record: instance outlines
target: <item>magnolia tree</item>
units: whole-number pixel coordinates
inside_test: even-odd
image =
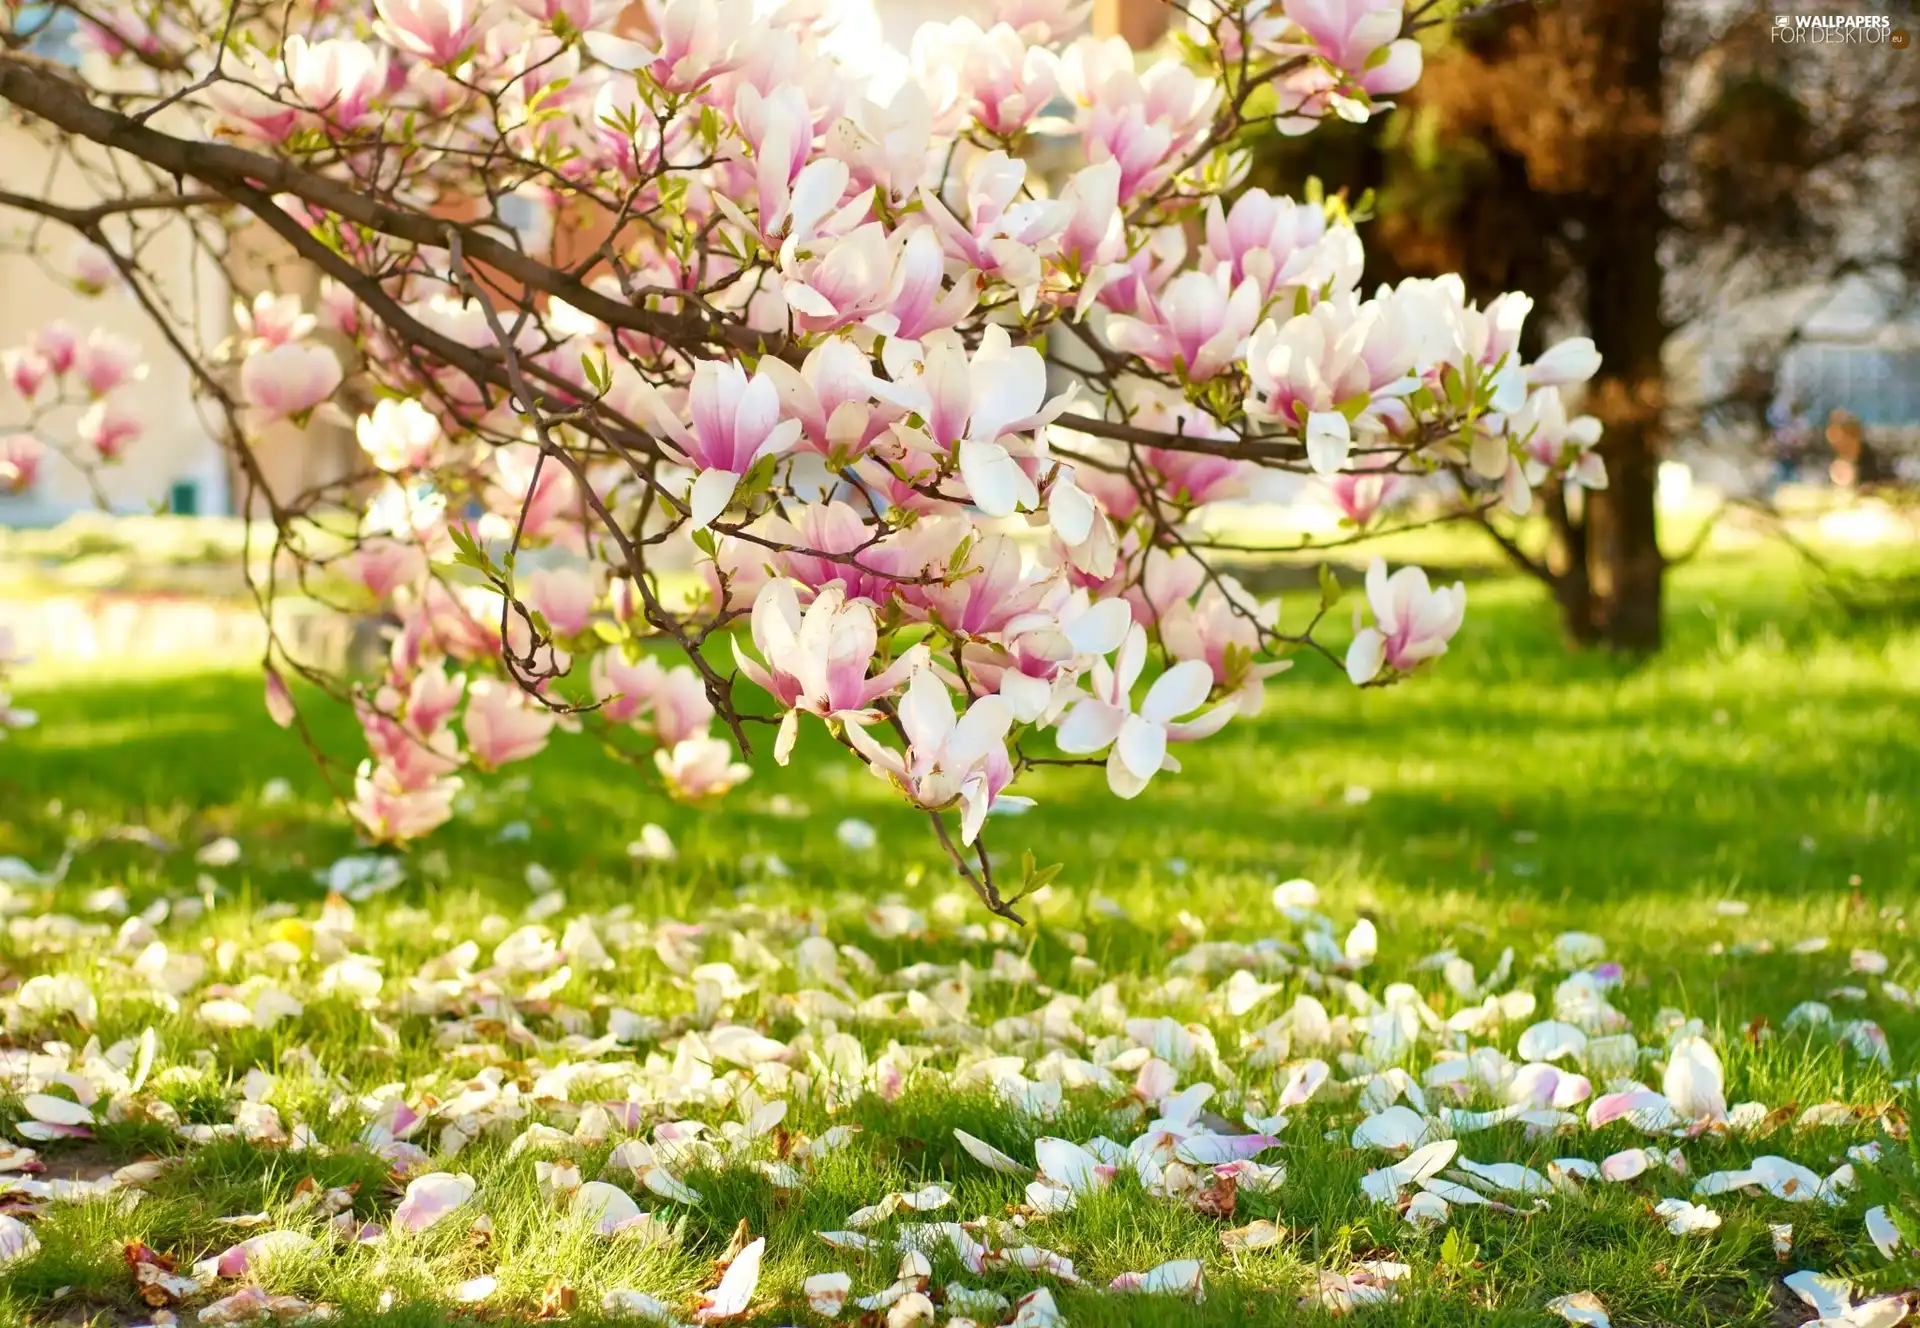
[[[285,3],[257,0],[52,1],[17,9],[0,42],[0,102],[104,192],[92,206],[0,192],[69,250],[39,242],[79,285],[133,301],[156,321],[220,419],[250,506],[271,518],[275,552],[260,587],[390,618],[391,651],[370,683],[330,675],[271,638],[266,703],[281,724],[301,723],[286,679],[297,672],[355,708],[370,751],[341,795],[369,837],[405,842],[447,821],[463,778],[533,756],[556,730],[590,730],[687,801],[724,795],[762,725],[780,762],[814,725],[920,809],[988,906],[1012,916],[980,840],[984,819],[1035,766],[1097,763],[1120,799],[1179,767],[1174,751],[1258,710],[1264,683],[1302,649],[1329,655],[1362,687],[1398,680],[1444,652],[1465,611],[1465,591],[1374,562],[1344,656],[1319,639],[1338,586],[1289,617],[1222,572],[1200,511],[1289,471],[1326,487],[1348,518],[1339,545],[1397,527],[1395,492],[1439,480],[1477,504],[1523,510],[1542,481],[1601,484],[1592,420],[1571,417],[1560,393],[1598,367],[1584,339],[1521,362],[1522,294],[1476,308],[1453,278],[1362,291],[1362,245],[1340,199],[1278,197],[1239,185],[1253,138],[1378,114],[1421,73],[1416,30],[1440,15],[1393,0],[1193,1],[1169,56],[1146,63],[1118,38],[1072,37],[1086,10],[1057,0],[1003,0],[997,22],[929,24],[892,67],[805,0],[757,15],[740,0]],[[53,423],[5,444],[17,485],[53,445],[89,465],[110,461],[139,431],[112,395],[136,365],[115,337],[54,325],[6,355],[11,388]],[[364,471],[306,493],[271,492],[249,444],[264,428],[329,413],[354,420]],[[175,310],[144,252],[159,227],[182,228],[239,283],[235,331],[212,344]],[[36,33],[68,11],[79,19],[83,78],[32,53]],[[233,251],[265,233],[283,256],[252,289]]]

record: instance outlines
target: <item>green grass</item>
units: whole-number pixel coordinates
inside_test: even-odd
[[[969,991],[964,1019],[894,1013],[837,1020],[868,1052],[928,1058],[896,1101],[791,1090],[785,1130],[814,1137],[837,1122],[864,1128],[792,1192],[775,1190],[743,1161],[686,1174],[705,1197],[671,1250],[601,1240],[566,1225],[537,1192],[534,1151],[508,1156],[511,1138],[534,1120],[571,1128],[578,1107],[546,1101],[446,1164],[474,1176],[493,1231],[483,1242],[459,1219],[418,1236],[269,1267],[266,1286],[337,1306],[341,1322],[407,1324],[534,1316],[550,1282],[573,1286],[581,1319],[616,1285],[655,1294],[686,1318],[739,1221],[769,1241],[756,1321],[817,1324],[798,1288],[809,1273],[845,1268],[859,1297],[892,1282],[897,1254],[832,1251],[814,1236],[885,1193],[939,1180],[957,1200],[935,1218],[1005,1217],[1022,1187],[971,1162],[952,1140],[957,1125],[1028,1161],[1036,1134],[1130,1139],[1140,1126],[1101,1091],[1070,1092],[1064,1116],[1039,1123],[941,1073],[990,1052],[1039,1058],[1056,1045],[1021,1017],[1110,981],[1129,1014],[1207,1025],[1224,1064],[1181,1076],[1215,1082],[1228,1105],[1278,1091],[1243,1041],[1320,978],[1295,970],[1272,1001],[1235,1020],[1213,998],[1237,958],[1205,943],[1299,938],[1269,901],[1278,881],[1312,878],[1340,934],[1363,914],[1379,925],[1382,957],[1359,977],[1374,993],[1410,980],[1444,1013],[1461,1004],[1419,957],[1454,948],[1486,975],[1507,945],[1544,1014],[1561,973],[1543,958],[1556,932],[1595,931],[1626,971],[1614,1001],[1656,1047],[1667,1009],[1704,1020],[1727,1065],[1729,1101],[1879,1103],[1911,1072],[1920,1018],[1847,969],[1852,946],[1886,952],[1891,982],[1917,985],[1907,920],[1920,898],[1920,625],[1837,617],[1779,566],[1701,568],[1676,579],[1669,651],[1645,663],[1566,654],[1533,591],[1504,581],[1473,586],[1468,625],[1439,669],[1411,686],[1361,693],[1313,659],[1269,686],[1265,713],[1179,755],[1187,768],[1130,805],[1112,800],[1097,772],[1053,771],[1032,782],[1033,812],[989,823],[1004,872],[1026,851],[1066,867],[1020,931],[989,918],[965,895],[918,818],[811,729],[790,769],[768,763],[718,811],[686,810],[577,739],[479,789],[464,819],[410,854],[406,884],[358,907],[350,948],[382,959],[386,984],[374,1009],[320,991],[310,932],[326,892],[313,873],[354,848],[298,742],[267,723],[254,678],[216,671],[28,686],[43,725],[0,746],[0,851],[49,867],[69,841],[86,844],[57,890],[16,889],[0,957],[13,976],[77,971],[101,994],[96,1027],[9,1018],[10,1046],[159,1034],[155,1111],[105,1127],[94,1141],[41,1148],[53,1174],[90,1174],[152,1154],[178,1159],[130,1212],[104,1201],[53,1205],[37,1221],[41,1252],[0,1270],[0,1314],[33,1321],[145,1322],[119,1250],[136,1238],[187,1263],[244,1237],[214,1219],[266,1210],[277,1224],[319,1230],[295,1189],[355,1184],[354,1212],[384,1222],[397,1194],[382,1163],[356,1144],[370,1091],[392,1083],[445,1100],[490,1063],[524,1090],[603,1031],[615,1006],[660,1019],[670,1040],[693,1022],[693,984],[663,961],[659,921],[703,922],[698,959],[730,962],[752,986],[723,1017],[817,1051],[833,1029],[801,1017],[793,947],[811,933],[862,948],[878,971],[848,974],[859,998],[947,979]],[[1375,1323],[1541,1325],[1551,1296],[1595,1289],[1621,1324],[1793,1324],[1766,1223],[1795,1223],[1795,1268],[1878,1263],[1861,1235],[1859,1198],[1840,1208],[1734,1195],[1708,1200],[1726,1222],[1707,1239],[1670,1237],[1646,1210],[1692,1183],[1665,1173],[1514,1214],[1458,1207],[1446,1233],[1418,1234],[1359,1195],[1358,1177],[1383,1161],[1346,1145],[1359,1106],[1330,1098],[1297,1115],[1285,1133],[1288,1179],[1276,1195],[1241,1194],[1235,1225],[1268,1217],[1289,1233],[1280,1248],[1229,1257],[1216,1222],[1131,1180],[1029,1228],[1031,1240],[1073,1258],[1090,1289],[1055,1289],[1070,1324],[1319,1322],[1297,1305],[1316,1269],[1387,1257],[1412,1265],[1408,1294]],[[533,901],[531,863],[551,873],[565,906],[541,923],[558,939],[572,917],[591,916],[614,962],[519,1008],[510,1033],[498,1003],[463,990],[441,1011],[399,1001],[418,966],[473,938],[481,970]],[[160,899],[208,898],[204,917],[160,924],[166,945],[207,958],[208,976],[171,1011],[154,1000],[112,941],[120,919],[83,910],[104,886],[121,886],[135,912]],[[277,1074],[266,1100],[311,1127],[325,1152],[182,1139],[171,1123],[226,1124],[251,1069]],[[1893,1047],[1888,1069],[1805,1031],[1748,1040],[1748,1027],[1850,983],[1870,989],[1865,1002],[1833,1001],[1836,1017],[1878,1020]],[[1779,1152],[1828,1173],[1875,1125],[1686,1142],[1694,1175]],[[307,1001],[304,1014],[266,1031],[214,1034],[193,1017],[207,984],[276,983]],[[1476,1161],[1601,1157],[1645,1139],[1621,1125],[1536,1143],[1512,1125],[1462,1141]],[[1205,1305],[1097,1292],[1115,1274],[1186,1256],[1207,1264]],[[625,849],[648,821],[666,826],[681,851],[672,864],[634,862]],[[925,935],[879,935],[869,914],[889,897],[922,911]],[[974,1277],[937,1258],[934,1278],[1018,1293],[1049,1280],[1025,1273]],[[223,833],[244,845],[238,868],[198,868],[190,850]],[[484,1273],[502,1284],[480,1307],[451,1306],[449,1288]],[[649,1109],[648,1120],[738,1118],[724,1102]],[[351,752],[351,718],[310,708],[326,746]],[[855,854],[835,834],[846,816],[873,824],[881,849]],[[184,850],[164,853],[105,834],[144,825]],[[1085,1029],[1114,1040],[1065,1049],[1099,1060],[1127,1042],[1088,1014]],[[583,1177],[600,1176],[611,1145],[574,1150]],[[507,975],[497,985],[516,997],[538,978]],[[292,799],[263,800],[272,779],[290,781]]]

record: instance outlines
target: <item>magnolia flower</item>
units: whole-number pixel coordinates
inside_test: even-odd
[[[1247,716],[1258,714],[1263,705],[1265,680],[1291,667],[1287,660],[1255,665],[1253,657],[1265,644],[1261,634],[1278,626],[1279,601],[1262,603],[1249,596],[1234,578],[1223,576],[1207,584],[1191,604],[1183,600],[1173,605],[1160,619],[1161,640],[1177,661],[1199,660],[1206,664],[1218,689],[1231,694],[1235,713]]]
[[[656,751],[654,759],[671,795],[683,801],[698,802],[722,795],[751,776],[751,767],[734,759],[734,748],[725,741],[708,737],[685,739],[671,747]]]
[[[1526,369],[1527,382],[1535,386],[1562,386],[1588,381],[1597,372],[1601,364],[1601,358],[1591,338],[1582,336],[1567,339],[1553,345]]]
[[[622,72],[644,69],[661,88],[674,93],[688,93],[734,67],[732,48],[753,26],[750,8],[739,0],[668,0],[656,10],[659,44],[656,48],[602,31],[587,31],[585,38],[587,49],[597,60]]]
[[[1558,388],[1550,386],[1535,391],[1520,410],[1507,419],[1507,432],[1519,441],[1524,462],[1523,477],[1527,486],[1537,486],[1555,472],[1562,472],[1565,486],[1599,490],[1608,487],[1604,461],[1594,449],[1601,438],[1601,424],[1594,416],[1582,415],[1569,420]]]
[[[144,379],[148,367],[140,363],[141,350],[137,343],[97,327],[71,353],[71,365],[92,398],[99,398],[126,382]]]
[[[1425,572],[1418,567],[1404,567],[1389,578],[1384,560],[1375,557],[1366,576],[1367,596],[1376,624],[1358,631],[1347,652],[1346,665],[1350,680],[1361,685],[1378,677],[1383,667],[1398,673],[1410,672],[1425,660],[1444,654],[1449,641],[1463,621],[1467,593],[1460,583],[1436,591],[1430,588]]]
[[[1421,48],[1413,38],[1400,38],[1405,0],[1285,0],[1284,13],[1294,26],[1293,40],[1277,42],[1275,48],[1284,55],[1301,49],[1320,55],[1331,68],[1311,64],[1278,80],[1283,110],[1275,124],[1283,134],[1306,133],[1329,110],[1350,121],[1365,122],[1379,105],[1370,99],[1404,91],[1418,81],[1424,63]]]
[[[653,426],[666,436],[698,474],[687,500],[693,527],[703,529],[725,510],[741,480],[759,459],[787,452],[801,436],[802,423],[795,419],[781,420],[779,394],[773,380],[762,372],[749,377],[737,362],[699,361],[694,371],[687,399],[693,425],[690,430],[657,390],[636,376],[631,380],[634,395]]]
[[[292,418],[298,421],[333,393],[342,380],[342,368],[332,349],[313,343],[286,343],[249,355],[241,367],[240,382],[242,399],[272,419]]]
[[[1063,63],[1062,84],[1069,96],[1085,109],[1079,126],[1089,162],[1116,161],[1120,164],[1119,198],[1124,205],[1158,188],[1170,178],[1179,160],[1202,140],[1223,94],[1215,80],[1199,77],[1178,61],[1158,61],[1143,75],[1136,72],[1134,53],[1122,37],[1080,40],[1070,49]]]
[[[1179,770],[1179,764],[1166,752],[1169,741],[1193,741],[1216,732],[1234,715],[1233,703],[1224,703],[1191,721],[1178,721],[1204,704],[1212,686],[1212,674],[1206,663],[1193,659],[1175,665],[1154,681],[1136,713],[1132,708],[1131,691],[1144,666],[1147,652],[1146,632],[1136,623],[1120,646],[1111,667],[1103,657],[1093,664],[1089,693],[1076,701],[1059,725],[1056,736],[1060,750],[1071,755],[1093,754],[1111,747],[1107,768],[1109,788],[1120,798],[1135,798],[1159,770]]]
[[[1351,275],[1357,279],[1358,240],[1349,227],[1339,227],[1335,245],[1326,245],[1329,229],[1324,208],[1254,188],[1243,192],[1228,211],[1217,196],[1208,203],[1205,259],[1228,270],[1231,282],[1253,281],[1263,304],[1284,287],[1317,287],[1338,274],[1333,259],[1351,256],[1357,266]]]
[[[446,776],[414,788],[405,787],[388,767],[363,759],[356,775],[354,800],[348,805],[349,814],[378,842],[400,842],[424,836],[452,818],[452,801],[462,785],[457,777]]]
[[[302,102],[342,128],[354,128],[368,118],[370,104],[386,85],[387,73],[374,47],[362,41],[332,39],[310,42],[297,32],[286,39],[281,54],[291,89]],[[387,15],[387,6],[380,6],[380,13]]]
[[[76,424],[76,436],[104,461],[110,462],[118,459],[128,444],[138,439],[143,430],[143,420],[129,408],[111,397],[94,402],[80,417]]]
[[[845,728],[848,739],[877,776],[891,780],[915,805],[931,810],[941,810],[956,802],[962,803],[962,843],[973,843],[992,804],[1014,775],[1004,742],[1013,718],[1009,706],[998,696],[980,696],[957,720],[950,691],[930,666],[916,667],[897,711],[909,745],[901,754],[882,746],[863,725],[853,721]]]
[[[304,313],[298,295],[276,295],[269,291],[261,291],[250,305],[236,301],[233,308],[235,322],[248,352],[253,353],[299,340],[313,330],[317,322],[315,316]]]
[[[31,404],[54,373],[53,366],[41,352],[31,347],[15,347],[0,352],[0,371],[14,390],[27,402]]]
[[[918,373],[892,382],[873,379],[874,394],[922,417],[931,442],[956,453],[961,476],[975,505],[990,516],[1005,516],[1038,505],[1037,486],[999,438],[1034,431],[1062,412],[1071,401],[1068,393],[1046,401],[1046,366],[1038,350],[1030,346],[1013,347],[1005,328],[989,324],[971,358],[957,341],[942,341],[929,351]]]
[[[1027,162],[996,150],[975,159],[962,178],[951,184],[946,202],[924,186],[919,192],[926,215],[944,243],[948,254],[983,274],[1000,279],[1015,291],[1022,311],[1031,311],[1040,286],[1042,254],[1054,248],[1072,217],[1072,208],[1060,200],[1031,197],[1027,190]]]
[[[576,567],[536,570],[528,576],[524,596],[527,607],[542,616],[553,633],[561,637],[575,637],[586,631],[592,619],[599,597],[595,578],[588,572]]]
[[[845,717],[868,722],[877,717],[866,708],[901,685],[925,651],[910,651],[870,679],[866,670],[877,654],[878,636],[872,605],[862,600],[847,601],[839,585],[826,586],[802,614],[794,583],[785,579],[770,580],[756,598],[750,620],[752,640],[767,664],[753,660],[734,639],[735,659],[742,673],[769,693],[785,711],[775,746],[776,762],[786,764],[797,736],[799,716],[804,712],[830,719]]]
[[[1116,316],[1108,322],[1108,339],[1116,350],[1135,355],[1163,372],[1178,372],[1190,381],[1203,382],[1217,375],[1240,357],[1243,345],[1258,319],[1262,302],[1259,291],[1251,280],[1232,285],[1230,269],[1223,266],[1211,274],[1190,271],[1174,279],[1158,297],[1149,297],[1138,316]]]
[[[375,26],[380,35],[400,50],[438,65],[450,65],[471,48],[499,16],[492,0],[374,0],[379,18]]]
[[[1349,298],[1325,300],[1282,324],[1264,322],[1249,339],[1247,357],[1251,389],[1244,405],[1254,419],[1284,422],[1303,429],[1309,462],[1317,474],[1330,477],[1346,467],[1355,422],[1370,420],[1382,409],[1382,399],[1392,400],[1418,389],[1420,381],[1411,374],[1414,349],[1394,316],[1395,308],[1378,300],[1360,303]]]
[[[516,685],[482,677],[468,687],[470,697],[464,723],[469,750],[476,765],[489,770],[535,755],[544,748],[556,718],[553,712],[530,698]]]
[[[68,263],[75,284],[82,292],[90,295],[99,293],[118,280],[119,272],[109,251],[90,241],[80,237],[75,241]]]
[[[387,399],[375,403],[372,413],[360,416],[356,424],[356,439],[377,468],[385,472],[397,473],[422,469],[431,463],[435,446],[443,436],[439,420],[415,399]]]
[[[1347,520],[1360,527],[1366,526],[1377,512],[1394,496],[1400,485],[1400,478],[1386,471],[1380,462],[1364,466],[1335,475],[1326,481],[1328,492]]]
[[[15,494],[23,492],[34,484],[46,447],[36,438],[24,432],[0,437],[0,492]],[[0,652],[0,665],[5,665],[4,652]]]

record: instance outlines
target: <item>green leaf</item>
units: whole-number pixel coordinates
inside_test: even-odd
[[[1330,564],[1322,563],[1318,571],[1321,611],[1330,610],[1341,598],[1343,590]]]

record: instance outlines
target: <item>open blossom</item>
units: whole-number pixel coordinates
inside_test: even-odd
[[[655,762],[671,795],[683,801],[697,802],[720,796],[750,777],[752,768],[735,759],[734,749],[724,740],[704,736],[689,738],[655,753]]]
[[[1290,667],[1289,660],[1256,665],[1252,658],[1263,646],[1262,633],[1278,627],[1279,601],[1259,602],[1246,592],[1234,578],[1222,576],[1204,586],[1195,601],[1175,603],[1160,620],[1161,637],[1171,655],[1179,661],[1200,660],[1210,668],[1215,686],[1232,695],[1236,714],[1253,716],[1262,709],[1265,680]]]
[[[403,788],[388,768],[363,760],[355,778],[355,796],[347,810],[374,840],[385,842],[402,842],[426,835],[452,818],[452,803],[462,784],[458,777],[444,777],[418,788]]]
[[[29,403],[33,403],[54,373],[53,367],[42,353],[31,347],[15,347],[0,352],[0,370],[13,390]]]
[[[1364,255],[1357,235],[1350,225],[1329,226],[1324,208],[1255,188],[1242,194],[1228,211],[1217,197],[1208,204],[1204,260],[1229,270],[1233,282],[1252,280],[1263,304],[1285,288],[1303,288],[1315,293],[1330,281],[1339,289],[1350,289],[1359,278]]]
[[[379,16],[378,32],[401,51],[440,65],[451,64],[474,44],[499,16],[493,0],[376,0],[375,8]]]
[[[1046,401],[1046,369],[1040,353],[1031,346],[1013,347],[1004,328],[990,324],[971,358],[957,341],[943,341],[929,351],[919,371],[893,382],[874,380],[875,394],[921,416],[931,442],[955,452],[960,472],[975,505],[990,516],[1004,516],[1038,503],[1037,487],[1001,439],[1007,435],[1031,432],[1059,414],[1070,401],[1066,394]]]
[[[316,327],[316,317],[303,312],[299,297],[294,295],[277,295],[269,291],[261,291],[250,305],[236,301],[234,305],[235,322],[249,353],[299,340]]]
[[[645,70],[656,83],[669,92],[690,92],[734,67],[733,47],[752,28],[751,9],[739,0],[669,0],[657,10],[658,46],[652,46],[605,32],[587,32],[587,49],[601,62],[620,71]]]
[[[715,713],[699,674],[688,664],[664,670],[656,660],[646,655],[630,663],[618,648],[597,654],[588,673],[595,698],[602,703],[600,714],[612,723],[632,723],[650,730],[663,747],[673,747],[690,738],[706,734]]]
[[[469,702],[464,722],[468,748],[477,766],[490,770],[538,754],[545,746],[555,722],[555,714],[512,683],[483,678],[469,685]]]
[[[332,349],[313,343],[287,343],[249,355],[242,366],[240,380],[242,398],[270,418],[300,418],[331,396],[343,378],[340,364]]]
[[[1027,162],[998,150],[976,157],[943,198],[922,187],[921,198],[927,215],[945,245],[947,253],[985,275],[998,278],[1016,291],[1023,312],[1032,308],[1040,286],[1043,254],[1055,247],[1072,216],[1072,208],[1061,200],[1030,197],[1027,190]]]
[[[71,352],[72,367],[91,397],[99,398],[125,383],[145,378],[148,368],[140,362],[141,350],[137,343],[97,327]]]
[[[1423,569],[1405,566],[1389,578],[1384,560],[1375,558],[1366,575],[1367,598],[1376,625],[1358,630],[1345,658],[1349,677],[1358,685],[1378,678],[1383,668],[1407,674],[1426,660],[1442,655],[1463,621],[1467,593],[1461,584],[1433,590]]]
[[[1255,419],[1284,422],[1303,429],[1309,462],[1316,473],[1326,477],[1344,469],[1352,446],[1354,422],[1373,419],[1383,400],[1397,399],[1420,386],[1411,373],[1413,350],[1380,303],[1327,300],[1277,326],[1271,319],[1252,334],[1247,354],[1251,387],[1245,407]]]
[[[1063,87],[1082,108],[1079,126],[1089,162],[1116,161],[1120,166],[1119,196],[1123,205],[1157,189],[1169,179],[1183,156],[1201,141],[1223,94],[1215,80],[1199,77],[1178,61],[1159,61],[1143,75],[1135,71],[1135,55],[1123,38],[1083,39],[1069,50],[1063,69]]]
[[[1388,472],[1383,461],[1376,461],[1335,475],[1326,481],[1328,491],[1345,518],[1360,527],[1366,526],[1381,507],[1394,497],[1401,483],[1401,477]]]
[[[765,665],[746,654],[735,637],[735,659],[742,673],[774,697],[785,711],[775,748],[776,761],[784,765],[790,756],[802,712],[833,719],[851,714],[870,721],[873,702],[900,687],[925,649],[907,652],[871,679],[866,673],[877,652],[878,635],[872,606],[863,600],[847,601],[838,585],[827,586],[802,613],[794,583],[783,579],[770,580],[755,600],[750,620],[752,640]]]
[[[974,842],[995,799],[1013,776],[1005,741],[1013,716],[1006,702],[996,695],[975,699],[964,714],[957,719],[950,691],[930,666],[916,667],[898,711],[907,740],[906,752],[898,753],[884,746],[860,723],[849,723],[846,736],[877,775],[890,780],[917,806],[936,811],[958,803],[962,804],[962,843]]]
[[[948,24],[925,24],[915,36],[913,50],[915,65],[935,76],[950,70],[959,88],[972,97],[972,117],[991,134],[1019,132],[1059,94],[1058,58],[1043,45],[1030,45],[1014,27],[1002,22],[985,31],[967,17]]]
[[[374,47],[364,42],[336,38],[310,42],[299,33],[288,37],[281,52],[291,90],[305,104],[331,122],[345,128],[355,128],[369,116],[370,103],[384,89],[388,75]]]
[[[18,494],[32,487],[46,451],[45,445],[29,434],[17,433],[0,437],[0,492]],[[5,663],[4,658],[0,658],[0,665]]]
[[[592,576],[578,567],[536,570],[527,577],[523,598],[527,607],[541,615],[554,633],[562,637],[575,637],[586,631],[592,619],[598,599],[598,589]]]
[[[1601,363],[1601,358],[1591,338],[1582,336],[1567,339],[1555,344],[1527,367],[1526,376],[1529,383],[1535,386],[1562,386],[1585,382],[1597,373]]]
[[[690,429],[656,389],[636,379],[634,389],[651,423],[664,434],[698,473],[689,496],[689,508],[695,528],[704,528],[725,510],[741,480],[761,457],[782,455],[798,441],[802,427],[800,420],[781,419],[779,394],[773,380],[761,372],[750,377],[737,362],[701,361],[694,370],[688,400],[692,423]]]
[[[1122,643],[1111,666],[1104,658],[1096,662],[1089,679],[1090,694],[1080,698],[1062,720],[1056,734],[1061,751],[1078,756],[1111,749],[1106,765],[1109,787],[1119,798],[1135,798],[1159,770],[1180,768],[1167,752],[1168,742],[1198,739],[1215,733],[1234,715],[1233,703],[1222,704],[1185,723],[1179,719],[1203,706],[1212,687],[1212,674],[1206,662],[1195,659],[1176,664],[1153,682],[1136,713],[1130,695],[1144,667],[1147,653],[1146,633],[1136,623]]]
[[[1601,423],[1593,416],[1583,415],[1568,419],[1559,390],[1550,386],[1534,391],[1523,408],[1508,419],[1508,431],[1518,439],[1524,459],[1524,478],[1529,486],[1541,484],[1553,472],[1564,471],[1564,483],[1575,488],[1602,489],[1608,486],[1604,461],[1594,449],[1601,436]]]
[[[1275,126],[1286,135],[1305,133],[1330,110],[1341,118],[1364,123],[1372,114],[1371,100],[1404,91],[1418,81],[1423,67],[1422,51],[1415,39],[1399,37],[1404,17],[1404,0],[1285,0],[1284,13],[1293,26],[1291,34],[1273,46],[1279,52],[1310,52],[1325,61],[1287,73],[1277,83],[1282,109]]]
[[[869,222],[840,237],[815,239],[805,259],[787,258],[783,263],[782,295],[804,331],[824,332],[884,314],[899,296],[905,276],[900,242],[876,222]]]
[[[1164,372],[1180,372],[1190,381],[1203,382],[1217,375],[1239,358],[1244,344],[1259,317],[1262,301],[1252,280],[1231,285],[1231,272],[1223,266],[1214,273],[1188,272],[1174,279],[1157,297],[1150,296],[1135,316],[1115,316],[1108,324],[1108,337],[1115,349],[1133,354]]]
[[[144,422],[131,408],[112,398],[104,398],[92,404],[79,418],[75,427],[77,437],[103,461],[116,461],[141,434]]]
[[[376,403],[371,413],[360,417],[356,424],[356,437],[361,447],[379,470],[391,473],[422,469],[429,465],[443,433],[439,421],[417,401],[410,399],[383,399]]]
[[[798,369],[774,356],[762,361],[762,371],[774,381],[785,413],[801,423],[803,445],[831,458],[848,459],[866,450],[897,413],[875,404],[869,386],[871,375],[868,359],[849,341],[836,338],[823,341],[811,351]]]

